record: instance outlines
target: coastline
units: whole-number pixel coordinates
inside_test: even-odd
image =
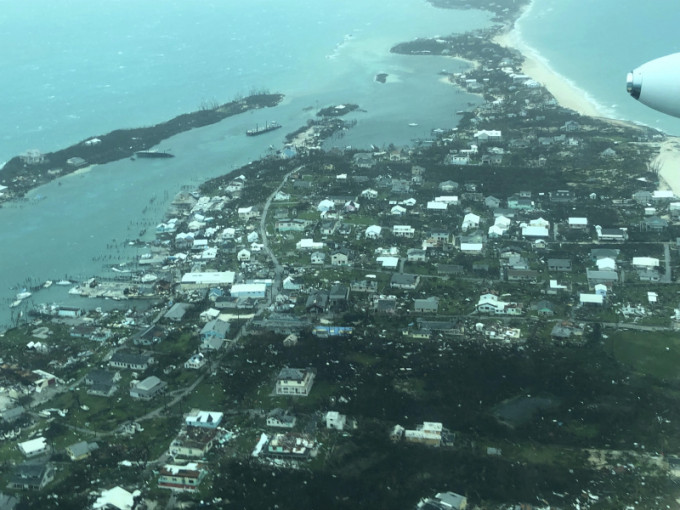
[[[513,49],[521,53],[524,58],[521,68],[522,72],[546,88],[555,98],[560,105],[585,116],[601,119],[603,121],[628,127],[639,127],[634,123],[608,117],[589,96],[586,91],[582,89],[553,69],[537,50],[529,45],[522,39],[521,32],[517,27],[517,23],[532,9],[533,0],[522,9],[521,13],[512,25],[492,38],[492,42],[506,48]],[[659,184],[659,189],[670,189],[676,195],[680,197],[680,137],[672,137],[667,135],[667,140],[658,145],[659,149],[658,155],[650,161],[650,166],[658,168]]]
[[[519,51],[523,56],[522,72],[546,88],[555,98],[561,106],[573,110],[582,115],[610,120],[616,120],[607,118],[598,108],[596,104],[590,99],[585,91],[579,88],[554,70],[538,53],[535,49],[530,46],[521,38],[521,34],[514,25],[512,28],[495,36],[491,41],[501,46]],[[518,20],[531,8],[529,6],[522,14]]]

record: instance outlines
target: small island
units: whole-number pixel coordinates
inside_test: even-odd
[[[322,117],[338,117],[343,116],[359,108],[357,104],[341,104],[339,105],[326,107],[318,111],[316,115]]]
[[[177,116],[167,121],[148,127],[115,130],[104,135],[93,137],[61,150],[45,154],[35,150],[29,151],[8,161],[3,168],[0,183],[8,188],[5,193],[4,198],[9,200],[20,197],[30,190],[48,182],[55,178],[71,173],[87,165],[108,163],[142,154],[151,154],[150,148],[173,136],[192,129],[214,124],[227,118],[250,110],[276,106],[283,98],[282,94],[259,93],[220,105],[202,107],[196,111]],[[168,154],[158,151],[153,154]]]

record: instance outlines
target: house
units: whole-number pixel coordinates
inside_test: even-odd
[[[648,257],[633,257],[632,261],[632,265],[637,268],[645,268],[650,269],[659,267],[660,261],[658,258]]]
[[[116,383],[121,379],[120,372],[113,372],[103,369],[95,369],[88,373],[85,378],[85,384],[90,387],[87,392],[88,394],[109,397],[117,391]]]
[[[198,353],[191,356],[184,364],[184,369],[199,369],[206,365],[207,361],[206,357],[202,353]]]
[[[276,408],[268,413],[266,421],[267,426],[281,428],[293,428],[296,422],[296,417],[288,412],[280,408]]]
[[[392,215],[397,216],[401,216],[405,214],[406,214],[407,210],[406,208],[400,205],[396,205],[391,208],[390,213]]]
[[[361,197],[364,198],[371,200],[371,199],[375,199],[378,197],[378,193],[376,190],[372,189],[369,188],[362,191],[360,194]]]
[[[655,269],[641,269],[637,271],[638,277],[641,281],[656,282],[660,281],[661,277],[659,271]]]
[[[16,466],[13,471],[7,488],[19,490],[41,490],[54,479],[56,471],[54,467],[48,463],[38,463],[26,462]]]
[[[524,269],[506,268],[506,276],[508,281],[520,281],[535,282],[538,280],[539,274],[536,270]]]
[[[603,228],[598,225],[594,227],[596,228],[597,236],[599,241],[608,242],[623,242],[628,239],[628,235],[626,229],[622,228]]]
[[[390,295],[374,295],[372,303],[373,310],[377,313],[390,315],[396,313],[396,307],[397,303],[396,296]]]
[[[550,193],[549,194],[550,201],[554,203],[565,203],[572,202],[575,198],[574,193],[570,190],[558,190]]]
[[[339,222],[335,219],[329,219],[321,221],[320,229],[320,233],[325,236],[332,235],[336,230],[338,226]]]
[[[472,213],[467,213],[464,217],[462,225],[462,231],[464,232],[478,228],[480,223],[480,216]]]
[[[374,225],[370,225],[372,226],[367,227],[365,231],[365,237],[368,239],[376,239],[380,237],[381,232],[382,228],[380,226]]]
[[[568,217],[568,227],[572,229],[577,229],[584,230],[588,228],[588,219],[585,217]]]
[[[109,361],[109,366],[117,368],[128,369],[139,371],[144,371],[152,364],[155,362],[153,356],[145,354],[137,354],[119,351],[119,352],[114,353]]]
[[[346,305],[347,301],[349,297],[349,288],[339,283],[336,283],[331,286],[328,296],[330,306],[337,307]]]
[[[448,203],[434,200],[432,201],[428,201],[426,206],[426,210],[429,211],[446,211],[448,207]]]
[[[459,185],[456,181],[448,180],[443,182],[439,183],[438,188],[440,191],[445,192],[452,192],[456,191],[459,187]]]
[[[150,376],[143,380],[131,383],[130,396],[133,398],[143,400],[150,400],[160,394],[164,393],[167,384],[155,376]]]
[[[240,220],[247,221],[253,218],[259,217],[260,213],[259,209],[255,206],[251,206],[245,207],[238,208],[237,212]]]
[[[217,429],[190,426],[182,429],[170,444],[168,451],[170,455],[176,458],[189,459],[203,459],[213,447],[218,433]]]
[[[346,416],[341,414],[336,411],[328,411],[325,416],[326,426],[327,429],[343,430],[346,424]]]
[[[397,237],[412,238],[415,236],[415,229],[408,225],[394,225],[392,229],[392,234]]]
[[[200,333],[201,340],[204,342],[208,340],[213,339],[225,340],[230,330],[230,322],[222,321],[218,319],[214,319],[205,324],[201,330]]]
[[[413,274],[397,273],[393,273],[390,282],[390,287],[403,289],[408,290],[415,290],[420,282],[420,276]]]
[[[350,266],[350,251],[344,248],[341,248],[331,254],[331,266]]]
[[[323,313],[327,311],[329,306],[329,292],[326,290],[318,290],[311,292],[306,301],[305,310],[309,313]]]
[[[427,259],[427,251],[422,249],[411,248],[407,250],[407,261],[412,262],[425,262]]]
[[[45,437],[41,437],[22,442],[17,445],[18,448],[23,455],[28,458],[36,457],[50,452],[50,448]]]
[[[310,238],[304,238],[296,243],[296,250],[318,250],[322,249],[326,245],[322,242],[317,242]]]
[[[523,197],[516,194],[511,196],[507,200],[507,204],[509,209],[530,211],[534,210],[535,206],[533,200],[529,197]]]
[[[92,507],[93,510],[133,510],[136,504],[133,494],[120,487],[114,487],[114,488],[102,491],[101,495],[96,500]]]
[[[251,253],[249,249],[243,248],[237,254],[237,260],[240,262],[246,262],[251,260]]]
[[[476,310],[481,313],[489,313],[497,315],[521,315],[523,311],[522,306],[518,304],[505,302],[499,299],[497,295],[493,293],[487,293],[482,295],[481,295],[476,306]]]
[[[91,455],[91,452],[97,450],[99,447],[97,443],[95,442],[88,443],[87,441],[83,441],[67,446],[65,450],[70,459],[73,461],[83,460]]]
[[[415,430],[410,430],[408,429],[404,430],[404,439],[409,442],[423,444],[438,447],[441,445],[443,425],[438,422],[423,422],[423,424],[418,426]]]
[[[605,257],[597,259],[596,264],[598,270],[604,271],[608,270],[609,271],[615,271],[617,268],[617,264],[615,259],[610,257]]]
[[[354,164],[359,168],[372,168],[376,163],[376,161],[371,153],[356,153],[352,159]]]
[[[187,427],[197,427],[201,428],[214,429],[218,428],[221,423],[225,413],[210,411],[204,411],[197,409],[192,409],[191,412],[185,415],[185,423]]]
[[[289,275],[283,280],[283,290],[290,291],[302,290],[302,284],[298,283],[293,276]]]
[[[522,229],[522,236],[527,239],[537,239],[539,238],[544,239],[549,237],[549,228],[542,226],[523,226]]]
[[[635,202],[641,205],[646,205],[651,203],[653,195],[652,192],[645,190],[641,190],[633,193],[632,197]]]
[[[316,265],[323,265],[325,261],[326,256],[325,252],[317,251],[312,253],[311,258],[311,264]]]
[[[603,284],[610,288],[616,283],[618,282],[618,275],[616,271],[604,270],[595,270],[587,269],[586,273],[588,284],[591,289],[598,284]]]
[[[552,258],[547,259],[547,266],[549,271],[570,272],[572,269],[571,259]]]
[[[668,221],[657,216],[650,216],[652,217],[645,218],[641,221],[640,226],[641,230],[653,232],[661,232],[668,227]]]
[[[275,230],[280,233],[289,232],[304,232],[308,225],[308,221],[300,219],[285,219],[276,221],[275,226]]]
[[[288,459],[307,459],[311,454],[311,452],[315,445],[314,441],[305,436],[301,436],[288,433],[286,434],[276,434],[271,438],[267,444],[264,452],[266,456],[270,457]]]
[[[373,279],[362,280],[354,281],[350,283],[350,292],[360,292],[373,293],[377,292],[378,284],[377,280]]]
[[[450,232],[446,231],[432,231],[427,234],[428,241],[431,245],[436,246],[442,246],[453,243],[454,238]]]
[[[494,141],[502,141],[502,134],[500,130],[481,130],[476,132],[473,136],[477,141],[479,143]]]
[[[604,296],[601,294],[597,294],[579,293],[579,301],[580,305],[588,305],[592,304],[599,305],[603,305],[604,301]]]
[[[432,296],[424,299],[414,299],[414,312],[419,313],[437,313],[438,309],[439,297]]]
[[[185,465],[178,465],[168,464],[164,465],[159,472],[158,487],[163,488],[170,489],[174,491],[188,491],[195,492],[206,474],[206,470],[204,469],[202,464],[196,463],[189,463]]]
[[[278,375],[275,384],[275,394],[289,396],[308,396],[313,384],[316,371],[313,369],[282,368]]]
[[[421,500],[416,507],[417,510],[463,510],[467,509],[467,499],[466,497],[453,492],[437,493],[434,498],[426,498]],[[521,510],[518,506],[515,510]],[[525,510],[531,510],[528,506]]]
[[[485,206],[491,209],[496,209],[500,207],[501,201],[501,200],[493,196],[489,196],[484,199],[484,202]]]

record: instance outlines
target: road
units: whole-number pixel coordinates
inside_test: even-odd
[[[664,275],[661,277],[660,282],[663,283],[672,283],[671,265],[670,248],[670,243],[666,242],[663,243],[664,247],[665,271]]]
[[[270,304],[274,302],[277,294],[280,290],[282,283],[283,268],[278,261],[278,259],[270,248],[266,228],[268,211],[273,200],[276,195],[283,187],[292,174],[301,170],[306,165],[301,165],[292,170],[285,175],[280,184],[267,199],[263,208],[260,223],[260,236],[265,252],[272,262],[274,267],[275,275],[272,285],[269,300]]]

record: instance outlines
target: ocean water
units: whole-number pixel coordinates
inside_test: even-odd
[[[261,89],[284,93],[286,99],[277,108],[255,111],[179,135],[160,145],[177,156],[167,160],[122,160],[60,179],[31,192],[25,201],[5,205],[0,212],[0,327],[13,321],[9,305],[25,283],[102,274],[103,268],[141,254],[126,243],[146,227],[145,239],[152,239],[153,228],[162,218],[171,198],[183,188],[231,171],[266,154],[270,146],[281,147],[285,133],[304,125],[318,107],[342,103],[358,103],[363,111],[352,114],[358,125],[333,144],[358,146],[404,144],[430,136],[430,129],[455,127],[457,119],[455,112],[481,100],[440,81],[439,71],[466,70],[466,63],[450,58],[391,55],[388,49],[399,42],[475,29],[490,24],[488,12],[439,10],[422,0],[394,0],[388,8],[379,0],[327,0],[311,3],[305,0],[232,2],[150,1],[121,0],[110,2],[32,0],[28,2],[4,0],[0,17],[0,43],[3,67],[0,79],[3,128],[0,132],[0,162],[33,148],[48,152],[117,128],[149,125],[198,108],[205,101],[225,102]],[[90,308],[111,304],[69,296],[64,286],[36,292],[25,304],[53,302]],[[244,137],[245,130],[268,120],[278,120],[285,128],[259,137]],[[387,84],[375,83],[374,76],[381,71],[390,74]]]
[[[680,39],[678,35],[680,12],[677,8],[677,3],[670,0],[657,0],[645,3],[610,0],[533,0],[532,6],[519,21],[517,25],[525,42],[537,51],[550,66],[567,80],[584,90],[592,101],[597,104],[603,114],[610,117],[644,124],[674,135],[680,135],[680,120],[650,109],[631,98],[625,90],[626,73],[652,59],[680,51]]]

